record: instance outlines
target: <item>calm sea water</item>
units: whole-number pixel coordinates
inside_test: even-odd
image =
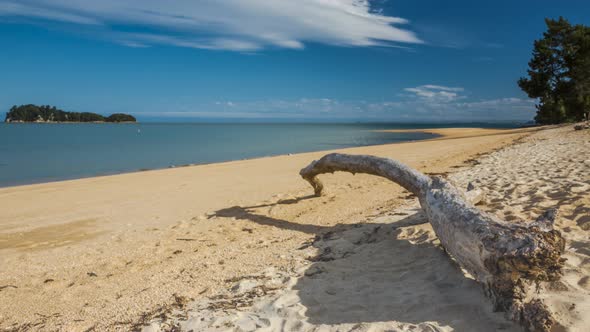
[[[139,124],[0,124],[0,186],[8,186],[120,173],[145,169],[153,169],[190,164],[207,163],[274,155],[389,143],[431,138],[435,135],[417,132],[409,133],[383,133],[375,130],[399,128],[433,128],[432,124],[412,125],[384,124],[172,124],[143,123]],[[500,125],[471,124],[468,126],[501,127]],[[448,124],[442,127],[455,127],[459,125]]]

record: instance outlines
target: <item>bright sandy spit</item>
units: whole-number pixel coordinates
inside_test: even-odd
[[[318,152],[197,166],[0,189],[0,330],[87,331],[146,329],[159,330],[178,326],[188,330],[326,330],[473,331],[520,330],[492,309],[479,287],[456,268],[442,251],[429,225],[402,227],[417,212],[416,200],[396,185],[379,178],[360,175],[337,174],[324,176],[329,195],[319,198],[311,197],[312,191],[298,175],[299,169],[325,154]],[[559,318],[562,330],[589,331],[590,299],[590,193],[590,133],[561,128],[514,130],[455,129],[436,130],[445,137],[435,140],[339,150],[348,153],[392,157],[428,173],[447,173],[460,187],[473,180],[489,193],[485,208],[511,221],[533,218],[547,208],[559,205],[561,214],[558,224],[568,240],[566,271],[562,283],[547,286],[548,302]]]

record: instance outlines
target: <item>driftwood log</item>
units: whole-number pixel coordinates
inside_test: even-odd
[[[363,155],[329,154],[309,165],[300,171],[300,175],[311,184],[317,197],[323,193],[323,186],[317,175],[339,171],[369,174],[384,177],[400,185],[417,196],[428,219],[446,252],[465,270],[483,285],[485,293],[492,301],[496,310],[505,311],[510,319],[518,322],[529,331],[549,331],[556,322],[544,302],[534,297],[540,282],[555,281],[560,278],[562,265],[565,260],[561,257],[565,246],[565,241],[560,232],[552,227],[556,216],[556,210],[549,210],[532,223],[508,223],[491,214],[481,211],[472,202],[481,199],[481,192],[472,188],[466,193],[459,190],[441,177],[430,177],[394,160]]]

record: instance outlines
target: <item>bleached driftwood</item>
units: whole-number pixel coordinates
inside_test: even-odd
[[[549,331],[555,322],[550,312],[543,302],[534,296],[535,287],[541,282],[559,280],[564,259],[561,258],[565,245],[565,241],[558,230],[552,229],[557,210],[549,210],[534,222],[527,224],[508,223],[475,207],[473,202],[481,200],[481,192],[473,189],[464,194],[441,177],[429,177],[399,162],[389,159],[363,155],[329,154],[302,169],[300,175],[311,184],[317,196],[322,195],[323,185],[316,176],[321,174],[339,171],[354,173],[364,173],[383,177],[397,183],[417,196],[427,217],[446,252],[477,280],[483,285],[486,295],[490,297],[496,310],[506,311],[510,319],[517,321],[530,331]]]

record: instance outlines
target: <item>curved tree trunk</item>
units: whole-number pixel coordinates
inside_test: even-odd
[[[377,175],[397,183],[417,196],[426,215],[441,243],[449,255],[454,259],[479,282],[483,285],[486,294],[493,302],[496,310],[505,311],[511,319],[517,321],[530,331],[548,331],[555,322],[548,309],[541,300],[534,298],[534,287],[543,281],[559,280],[564,259],[561,258],[566,243],[559,231],[552,229],[557,210],[549,210],[534,222],[526,224],[508,223],[490,214],[477,209],[473,204],[481,198],[481,191],[472,190],[465,194],[440,177],[429,177],[394,160],[363,155],[329,154],[301,170],[300,175],[311,184],[317,196],[322,195],[323,187],[317,176],[321,174],[339,171]]]

